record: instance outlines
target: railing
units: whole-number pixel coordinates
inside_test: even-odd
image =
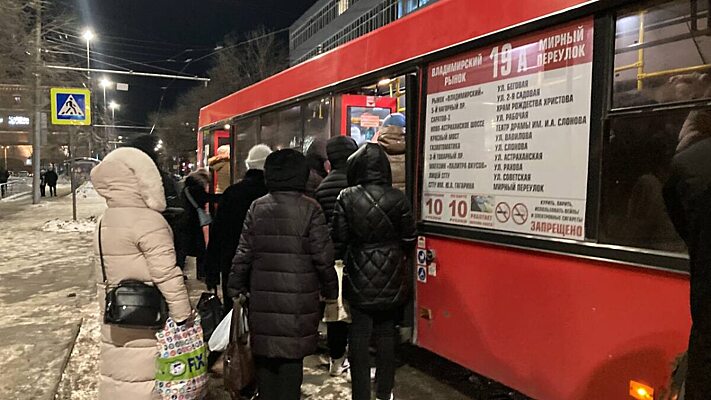
[[[31,192],[31,185],[22,180],[15,181],[10,181],[6,183],[0,183],[0,199],[5,199],[12,196],[27,192],[27,193]]]

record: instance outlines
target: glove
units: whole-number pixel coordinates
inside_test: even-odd
[[[227,290],[226,296],[231,298],[235,298],[239,297],[241,293],[237,290],[231,287],[228,287]]]
[[[180,326],[192,327],[195,321],[195,317],[196,315],[195,310],[193,310],[188,318],[182,321],[176,322],[177,325]]]
[[[249,295],[248,293],[246,294],[240,294],[235,300],[243,307],[247,306],[249,301]]]

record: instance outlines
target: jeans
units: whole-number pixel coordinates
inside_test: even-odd
[[[259,400],[300,400],[301,396],[301,386],[303,379],[303,359],[294,359],[271,358],[259,356],[255,356],[256,377],[259,390]]]
[[[399,314],[397,309],[378,311],[367,311],[351,307],[352,323],[350,327],[349,344],[349,359],[351,367],[352,385],[352,400],[371,400],[371,388],[369,354],[369,347],[371,335],[375,335],[376,357],[376,379],[377,383],[376,394],[377,399],[389,399],[394,386],[395,370],[395,329],[397,318]]]
[[[329,322],[327,325],[327,343],[330,357],[333,359],[339,359],[345,355],[348,338],[348,323],[344,322]]]

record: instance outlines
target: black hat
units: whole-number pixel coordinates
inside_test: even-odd
[[[332,168],[344,168],[346,165],[347,158],[358,149],[358,145],[353,138],[346,136],[339,136],[328,139],[327,148],[328,159]]]
[[[268,190],[272,192],[277,191],[295,191],[304,192],[310,171],[305,156],[300,152],[290,149],[283,149],[271,153],[267,158],[265,164],[265,179]]]

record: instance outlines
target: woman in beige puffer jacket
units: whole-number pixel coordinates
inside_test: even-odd
[[[181,271],[175,264],[176,260],[171,229],[161,214],[166,207],[161,177],[156,166],[148,155],[134,148],[120,148],[110,153],[90,174],[95,190],[106,199],[108,208],[101,220],[101,236],[104,260],[108,283],[113,286],[126,279],[132,279],[154,284],[161,291],[169,306],[169,314],[175,321],[185,321],[191,316],[191,306]],[[154,379],[156,372],[157,344],[154,329],[130,328],[104,324],[101,330],[101,346],[99,400],[147,400],[160,398],[154,390]],[[103,282],[98,285],[99,297],[103,311],[105,291]],[[98,234],[95,238],[95,250],[98,255]],[[101,271],[96,275],[101,279]]]

